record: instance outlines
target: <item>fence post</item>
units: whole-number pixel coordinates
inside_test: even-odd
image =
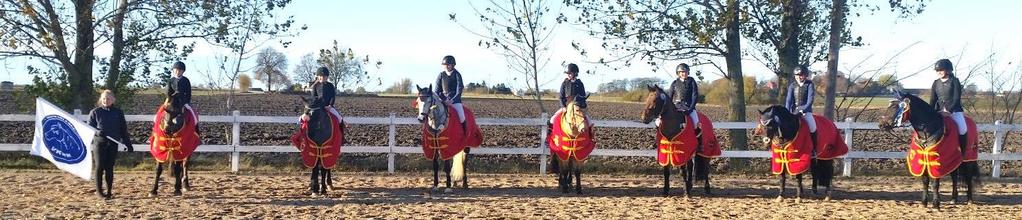
[[[1001,174],[1001,161],[996,158],[1002,153],[1003,142],[1004,138],[1006,132],[1002,131],[1002,121],[998,120],[993,124],[995,125],[994,134],[994,140],[992,150],[992,154],[995,158],[992,161],[992,177],[996,178],[1000,178]]]
[[[539,170],[540,168],[539,174],[546,174],[547,166],[547,161],[549,149],[546,145],[547,133],[546,124],[544,120],[550,120],[545,112],[540,115],[540,145],[539,143],[540,156],[539,161],[540,165]]]
[[[850,117],[845,119],[846,129],[845,127],[844,133],[845,143],[848,147],[849,152],[851,152],[853,148],[853,144],[852,142],[853,138],[853,134],[852,123],[855,121]],[[852,157],[846,156],[843,160],[843,176],[847,177],[851,177],[852,163]]]
[[[236,173],[239,171],[240,161],[240,155],[239,151],[240,143],[240,110],[235,110],[231,112],[233,117],[232,128],[232,136],[231,134],[232,142],[232,148],[233,148],[231,156],[231,168],[232,172]]]
[[[392,174],[395,172],[395,156],[394,149],[396,142],[396,130],[395,121],[396,113],[390,113],[389,118],[389,126],[388,139],[389,137],[388,146],[389,150],[388,157],[388,172]]]

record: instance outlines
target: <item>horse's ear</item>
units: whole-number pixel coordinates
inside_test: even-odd
[[[647,84],[646,86],[647,86],[648,91],[652,92],[656,91],[656,88],[651,85]]]
[[[417,83],[416,86],[417,91],[422,91],[422,89]]]
[[[767,112],[765,110],[761,110],[757,109],[757,111],[760,112],[758,113],[762,115],[763,114]]]

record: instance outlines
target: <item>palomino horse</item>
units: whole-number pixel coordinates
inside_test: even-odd
[[[977,142],[977,130],[974,121],[970,118],[966,117],[967,132],[965,144],[960,143],[956,124],[949,116],[943,115],[934,110],[932,106],[915,96],[898,90],[888,109],[888,114],[883,114],[878,126],[882,129],[889,131],[896,127],[911,126],[913,131],[907,161],[910,173],[914,176],[921,177],[923,185],[922,205],[925,207],[930,200],[929,196],[929,182],[933,180],[934,191],[932,195],[934,208],[940,209],[940,178],[948,174],[952,176],[952,191],[953,203],[958,201],[958,179],[962,177],[967,187],[966,196],[969,203],[973,201],[974,184],[980,185],[980,175],[978,165],[976,161],[978,157]]]
[[[463,127],[453,107],[445,105],[433,91],[431,86],[427,88],[417,86],[418,96],[413,105],[417,110],[418,114],[417,119],[423,123],[422,131],[423,135],[422,143],[425,158],[433,161],[433,169],[434,179],[432,192],[437,192],[439,183],[439,172],[442,160],[447,180],[444,192],[451,192],[452,182],[452,175],[455,182],[461,179],[462,187],[467,188],[468,182],[465,170],[467,157],[471,147],[477,147],[481,145],[482,139],[481,131],[475,122],[474,117],[470,109],[464,107],[465,122]]]
[[[311,102],[309,98],[301,97],[304,104],[309,115],[308,121],[303,121],[301,127],[291,138],[293,145],[300,150],[303,163],[306,167],[312,169],[310,180],[310,194],[314,196],[319,195],[326,195],[331,181],[330,176],[331,170],[337,163],[341,152],[341,148],[344,143],[344,131],[343,126],[344,122],[326,109],[322,108],[309,108]]]
[[[160,177],[163,171],[165,163],[170,163],[175,180],[175,187],[174,195],[182,195],[182,182],[184,182],[184,191],[188,190],[190,186],[188,178],[187,165],[188,158],[194,151],[200,143],[199,137],[196,131],[197,121],[197,115],[188,108],[175,109],[166,101],[157,111],[150,139],[150,153],[157,162],[156,169],[156,174],[154,186],[150,193],[150,196],[156,196],[158,192]]]
[[[815,194],[818,185],[827,187],[824,200],[830,200],[834,173],[833,159],[847,154],[848,148],[833,122],[819,115],[813,115],[817,125],[816,140],[812,137],[806,121],[800,116],[791,113],[786,107],[775,105],[760,111],[761,116],[754,134],[763,137],[771,152],[772,173],[780,176],[780,193],[777,199],[781,200],[784,196],[786,175],[794,175],[798,183],[796,194],[796,202],[800,202],[803,188],[802,181],[802,176],[805,171],[810,171],[812,175],[812,189]]]
[[[664,182],[663,195],[667,196],[670,189],[670,173],[673,166],[682,166],[682,172],[685,182],[685,197],[690,196],[693,180],[699,179],[704,181],[704,190],[707,195],[711,194],[709,174],[710,170],[709,166],[710,159],[719,156],[721,153],[719,144],[713,132],[712,121],[702,113],[697,114],[701,122],[698,126],[688,122],[691,118],[678,112],[670,97],[658,86],[647,86],[649,91],[645,99],[645,108],[641,114],[641,122],[649,124],[659,117],[661,122],[658,126],[656,143],[658,156],[658,163],[663,166]]]
[[[547,141],[552,153],[557,157],[553,160],[560,162],[553,163],[565,166],[558,169],[558,180],[559,186],[563,193],[568,193],[572,187],[572,171],[574,171],[574,177],[576,181],[575,188],[577,194],[582,194],[581,177],[581,166],[595,148],[595,144],[591,124],[586,118],[584,110],[574,101],[567,104],[565,111],[561,114],[554,117],[554,123],[551,133]],[[568,100],[575,100],[572,97]],[[587,96],[582,99],[587,99]]]

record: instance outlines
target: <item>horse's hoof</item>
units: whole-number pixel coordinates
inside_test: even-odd
[[[151,192],[147,195],[149,195],[149,197],[157,197],[158,195],[158,193],[154,191],[155,192]]]
[[[181,196],[184,194],[180,191],[176,191],[172,194],[175,196]]]
[[[795,203],[801,203],[802,202],[801,198],[796,198],[795,201]]]
[[[783,198],[782,196],[777,196],[779,197],[775,198],[775,202],[780,202],[784,199]]]
[[[826,196],[824,199],[824,201],[831,201],[831,196]]]

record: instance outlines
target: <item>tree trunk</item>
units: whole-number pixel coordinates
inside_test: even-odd
[[[72,97],[72,107],[78,109],[86,110],[87,104],[95,101],[95,92],[93,87],[92,72],[94,57],[94,46],[93,16],[92,9],[96,2],[89,0],[77,0],[74,2],[76,13],[76,39],[75,48],[73,52],[73,67],[74,71],[68,71],[70,86],[71,84],[72,94],[77,94]]]
[[[114,94],[118,94],[120,88],[119,88],[118,84],[121,75],[120,64],[122,59],[124,46],[125,46],[123,36],[123,22],[127,6],[127,0],[119,0],[117,11],[113,19],[111,28],[113,29],[113,36],[111,41],[112,49],[112,53],[110,58],[109,67],[105,84],[106,88],[111,90]]]
[[[776,104],[784,104],[788,84],[792,76],[793,71],[799,64],[799,54],[801,45],[799,39],[801,32],[800,25],[802,21],[802,14],[804,13],[805,3],[800,0],[793,0],[788,4],[784,5],[784,12],[782,17],[781,32],[781,44],[777,51],[778,55],[778,68],[776,73],[778,78],[777,100]]]
[[[841,39],[842,31],[844,27],[846,0],[833,0],[833,5],[831,15],[831,20],[829,42],[829,51],[826,77],[825,98],[823,113],[829,119],[834,120],[835,109],[836,84],[836,80],[838,68],[839,54],[841,46]]]
[[[729,121],[744,122],[746,116],[744,92],[744,79],[741,64],[741,42],[739,22],[739,0],[728,0],[728,3],[726,12],[728,17],[727,21],[725,45],[727,50],[725,56],[728,71],[728,75],[730,79],[731,93],[736,95],[731,96],[729,108],[731,113],[729,117]],[[747,140],[746,131],[742,130],[730,130],[731,149],[742,150],[747,150]]]

